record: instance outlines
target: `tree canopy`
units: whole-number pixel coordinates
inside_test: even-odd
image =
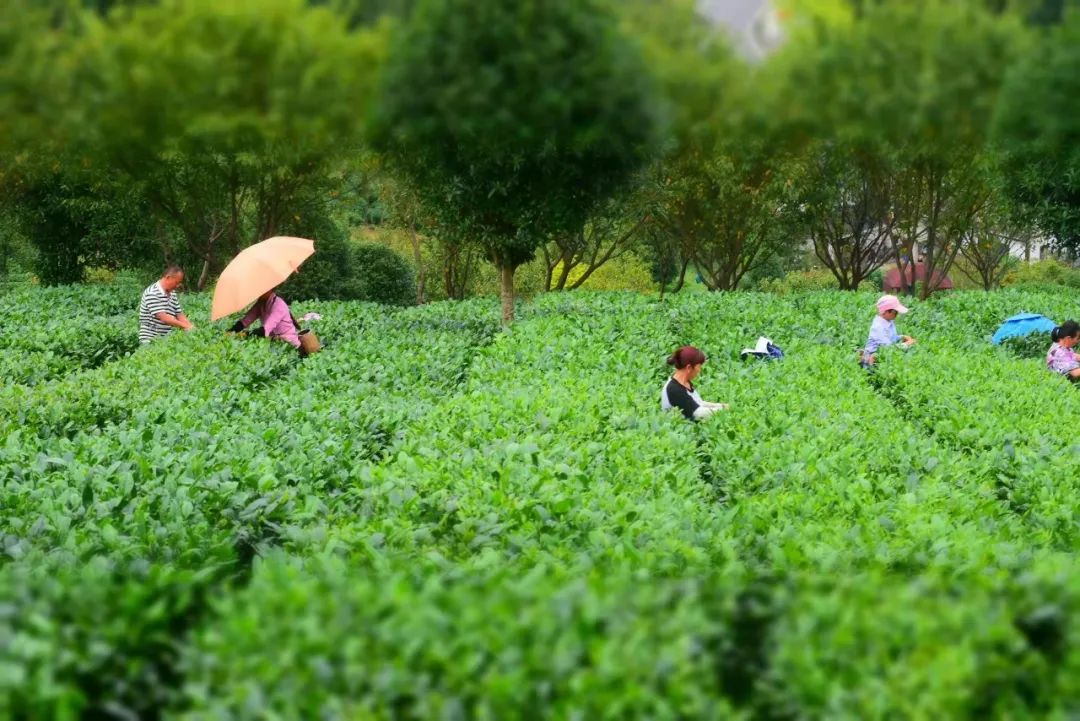
[[[579,229],[597,204],[617,191],[651,155],[657,122],[648,74],[634,45],[621,34],[611,8],[597,0],[491,0],[482,4],[466,0],[432,0],[422,3],[394,43],[375,113],[374,143],[392,157],[444,224],[477,240],[503,275],[504,318],[512,317],[513,273],[550,234]]]

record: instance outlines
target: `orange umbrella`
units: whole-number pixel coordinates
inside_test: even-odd
[[[215,321],[243,309],[267,291],[272,289],[287,279],[314,251],[313,240],[293,237],[279,236],[270,238],[244,249],[226,267],[219,278],[215,289],[211,311],[211,320]]]

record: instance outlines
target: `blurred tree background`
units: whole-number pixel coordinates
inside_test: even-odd
[[[1050,255],[1070,262],[1080,251],[1080,14],[1071,0],[777,0],[766,8],[783,35],[774,52],[751,59],[738,33],[709,19],[693,0],[511,2],[504,0],[0,0],[0,276],[31,274],[39,283],[70,283],[124,269],[150,274],[169,261],[185,265],[191,286],[207,287],[237,250],[274,233],[313,237],[325,260],[292,290],[310,297],[364,297],[377,288],[394,302],[419,302],[501,292],[511,314],[513,295],[620,287],[651,291],[773,289],[821,284],[853,289],[879,278],[883,269],[920,267],[928,282],[904,284],[907,292],[933,293],[939,278],[988,289],[1015,275],[1015,263]]]

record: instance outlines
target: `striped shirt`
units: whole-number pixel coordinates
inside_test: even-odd
[[[156,314],[163,312],[177,318],[182,312],[178,299],[175,292],[166,293],[158,281],[146,288],[142,295],[139,310],[139,341],[144,344],[166,335],[171,331],[172,327],[162,322],[156,318]]]

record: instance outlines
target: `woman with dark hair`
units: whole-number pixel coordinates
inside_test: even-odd
[[[694,387],[692,381],[698,376],[706,359],[702,351],[692,346],[684,346],[675,351],[667,360],[668,364],[675,367],[675,371],[662,390],[661,399],[661,407],[665,410],[679,408],[686,419],[694,421],[711,416],[715,411],[728,409],[727,404],[704,402]]]
[[[299,328],[285,300],[276,294],[274,288],[260,295],[256,301],[242,319],[238,321],[229,330],[233,332],[239,332],[244,330],[258,318],[261,322],[261,327],[254,334],[285,341],[299,350],[301,346],[299,338]]]
[[[1052,344],[1047,354],[1046,361],[1048,368],[1073,380],[1080,379],[1080,357],[1073,349],[1080,340],[1080,324],[1073,320],[1069,320],[1055,328],[1051,334]]]

